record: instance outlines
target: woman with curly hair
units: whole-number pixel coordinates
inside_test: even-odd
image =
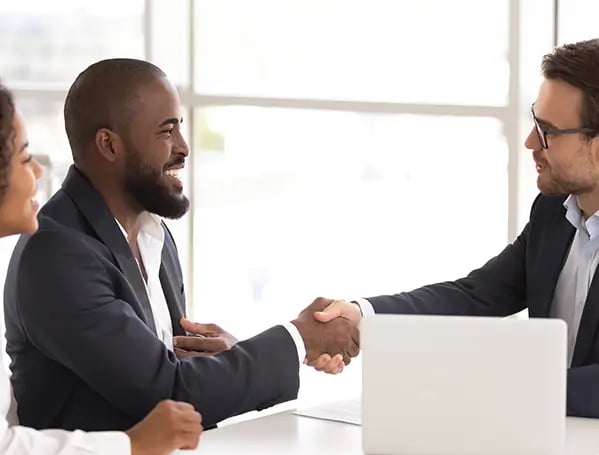
[[[11,399],[9,379],[3,369],[0,373],[0,454],[86,455],[101,454],[163,455],[180,448],[189,449],[196,447],[202,430],[201,417],[189,404],[166,400],[158,404],[144,420],[125,432],[92,432],[53,430],[36,430],[19,426],[10,426],[6,417]],[[33,234],[38,228],[37,216],[38,205],[35,200],[36,184],[42,173],[42,168],[29,152],[29,144],[23,118],[20,112],[15,106],[11,93],[0,81],[0,237],[22,233]]]

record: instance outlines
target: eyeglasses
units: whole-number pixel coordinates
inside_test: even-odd
[[[565,129],[552,129],[541,126],[535,114],[534,109],[534,102],[531,107],[531,111],[534,124],[537,135],[540,143],[544,150],[548,148],[547,135],[565,135],[569,134],[590,133],[597,133],[596,129],[586,127]]]

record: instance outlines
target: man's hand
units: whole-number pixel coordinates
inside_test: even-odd
[[[180,323],[183,329],[191,335],[189,336],[177,336],[173,338],[174,351],[178,358],[182,358],[196,356],[203,356],[214,355],[218,353],[229,349],[239,342],[236,338],[215,324],[204,324],[191,322],[185,318],[181,318]]]
[[[201,415],[195,411],[191,404],[166,400],[161,402],[140,422],[126,432],[130,439],[132,455],[166,455],[178,449],[195,449],[198,444],[200,435],[203,430],[201,423]]]
[[[356,328],[362,316],[359,304],[352,302],[348,302],[344,300],[331,300],[327,307],[322,311],[318,311],[314,313],[314,318],[320,322],[328,322],[338,317],[344,317],[350,320]],[[305,361],[307,364],[313,367],[318,371],[322,371],[329,374],[337,374],[343,371],[344,365],[342,356],[338,354],[332,357],[328,354],[322,354],[317,359],[312,362]]]
[[[322,311],[318,311],[314,313],[314,318],[320,322],[328,322],[338,317],[343,317],[351,321],[356,327],[363,316],[362,315],[359,305],[356,303],[343,300],[334,300],[329,300],[330,304],[325,307]]]
[[[309,365],[316,361],[321,354],[328,354],[330,360],[339,359],[335,354],[340,354],[343,364],[347,365],[359,352],[359,336],[357,328],[353,321],[340,314],[326,323],[320,322],[316,319],[314,313],[324,311],[333,301],[329,299],[317,298],[305,309],[299,315],[292,323],[297,327],[306,347],[306,358]]]

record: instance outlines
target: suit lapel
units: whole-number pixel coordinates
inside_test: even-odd
[[[160,280],[170,314],[173,331],[173,336],[185,335],[185,331],[182,328],[179,321],[184,314],[184,307],[182,291],[178,285],[179,281],[175,275],[176,265],[168,243],[169,234],[165,231],[165,242],[162,253],[162,261],[159,273]]]
[[[128,244],[109,209],[99,193],[95,190],[87,180],[75,167],[71,166],[62,187],[77,206],[95,232],[98,237],[111,251],[118,266],[125,276],[133,289],[143,312],[147,326],[156,334],[156,329],[148,296],[144,282],[138,266]]]
[[[549,228],[544,234],[546,236],[544,241],[539,243],[547,246],[539,255],[538,264],[534,287],[540,290],[538,300],[529,304],[530,317],[549,317],[550,306],[553,298],[557,281],[566,259],[575,232],[575,228],[571,224],[565,217],[565,208],[560,207],[553,220]]]
[[[586,358],[589,350],[592,346],[599,321],[599,290],[599,283],[598,272],[596,270],[591,283],[581,318],[575,345],[572,362],[572,367],[580,366],[586,364]]]

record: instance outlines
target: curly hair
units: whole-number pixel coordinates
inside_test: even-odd
[[[13,120],[15,109],[13,97],[11,92],[0,82],[0,202],[3,200],[9,183],[10,160],[13,147],[12,143],[14,139]]]

